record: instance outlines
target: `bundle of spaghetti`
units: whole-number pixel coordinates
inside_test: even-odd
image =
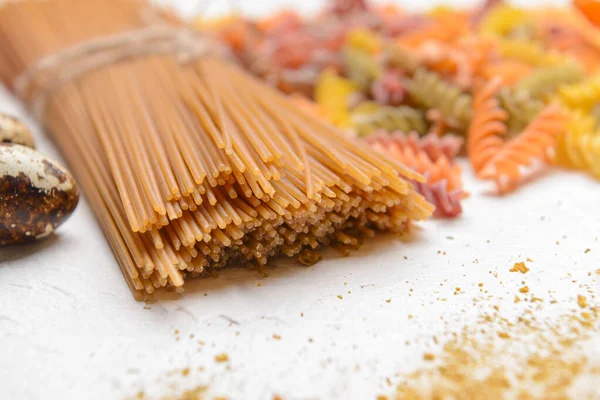
[[[220,56],[221,48],[205,36],[189,31],[180,21],[153,8],[143,1],[101,0],[53,0],[45,2],[5,3],[0,9],[0,78],[26,102],[46,126],[78,178],[130,286],[137,299],[162,287],[173,287],[180,291],[188,278],[209,274],[217,268],[249,262],[261,265],[277,255],[294,256],[309,248],[332,244],[356,246],[361,235],[374,229],[402,232],[412,220],[426,219],[433,207],[416,192],[408,180],[422,181],[423,177],[400,164],[381,157],[303,110]]]

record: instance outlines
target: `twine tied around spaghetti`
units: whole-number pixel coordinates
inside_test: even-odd
[[[43,122],[49,99],[64,86],[90,71],[117,63],[126,59],[154,55],[173,55],[179,63],[188,63],[203,56],[212,55],[227,58],[231,57],[227,48],[216,41],[188,27],[160,24],[156,24],[135,30],[94,38],[87,41],[64,49],[54,54],[45,57],[30,66],[13,81],[13,88],[18,97],[25,101],[29,99],[31,109],[38,121]]]

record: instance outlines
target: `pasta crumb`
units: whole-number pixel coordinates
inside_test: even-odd
[[[587,298],[586,297],[582,295],[578,295],[577,301],[579,306],[582,308],[586,308],[588,304],[587,302]]]
[[[510,269],[510,272],[521,272],[522,274],[526,274],[529,270],[529,269],[524,262],[519,262],[514,264],[513,268]]]

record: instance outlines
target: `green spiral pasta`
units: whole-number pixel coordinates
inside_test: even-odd
[[[532,97],[537,98],[550,94],[562,85],[577,83],[583,80],[585,76],[585,72],[578,63],[571,61],[562,64],[550,67],[542,67],[537,69],[529,76],[518,82],[517,89],[528,92]]]
[[[387,68],[399,68],[412,75],[420,66],[420,62],[414,51],[410,51],[399,45],[391,43],[387,43],[383,49],[383,59]]]
[[[544,104],[542,101],[532,98],[528,92],[512,88],[505,88],[500,91],[499,96],[500,105],[509,113],[509,118],[507,122],[508,130],[508,134],[511,135],[517,134],[523,130],[543,108]]]
[[[435,72],[429,71],[423,68],[418,68],[412,79],[408,84],[407,89],[413,100],[421,106],[438,110],[446,120],[460,129],[464,129],[469,124],[472,114],[472,99],[471,95],[464,93],[459,87],[448,82],[441,76]]]
[[[348,47],[346,47],[342,53],[342,60],[345,74],[351,81],[355,83],[360,90],[365,91],[369,89],[374,81],[381,76],[383,70],[373,55],[367,52]]]
[[[410,132],[414,131],[422,135],[427,132],[428,126],[423,112],[408,106],[390,107],[392,106],[384,106],[374,102],[367,101],[361,103],[351,111],[351,118],[354,128],[359,136],[366,136],[378,130]]]

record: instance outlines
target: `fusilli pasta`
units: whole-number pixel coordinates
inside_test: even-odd
[[[499,93],[499,98],[501,106],[509,113],[508,128],[509,136],[521,132],[541,110],[545,104],[541,100],[532,98],[528,92],[519,90],[515,88],[502,88]]]
[[[575,110],[570,113],[570,118],[566,126],[565,133],[559,139],[555,161],[559,164],[573,168],[585,170],[589,168],[587,158],[584,154],[585,150],[582,145],[584,138],[594,136],[597,129],[597,122],[594,117],[580,110]]]
[[[568,59],[565,55],[544,49],[540,43],[527,40],[499,39],[498,44],[502,56],[511,59],[522,61],[532,66],[541,67],[553,66],[566,63]]]
[[[517,90],[526,92],[533,97],[540,97],[551,93],[562,85],[575,83],[584,79],[585,73],[579,64],[572,62],[568,62],[556,66],[538,68],[530,75],[517,84]]]
[[[530,167],[536,162],[546,162],[550,160],[552,155],[551,151],[555,150],[558,136],[563,133],[565,124],[568,119],[568,115],[558,104],[551,104],[543,109],[521,134],[507,142],[489,161],[479,175],[482,179],[491,179],[495,181],[500,192],[506,192],[515,188],[521,179],[524,167]]]
[[[505,123],[508,117],[507,112],[500,108],[496,96],[501,87],[502,81],[498,78],[486,82],[485,86],[475,92],[473,104],[473,118],[470,125],[468,133],[468,142],[467,146],[472,166],[476,174],[480,174],[482,170],[486,167],[492,158],[497,154],[504,144],[503,136],[506,134],[507,129]]]
[[[315,101],[321,108],[331,123],[342,128],[349,128],[352,124],[350,118],[350,114],[348,106],[348,98],[357,91],[356,85],[351,81],[338,76],[332,71],[326,70],[320,76],[315,89]]]
[[[382,75],[382,69],[381,67],[373,55],[367,52],[358,50],[351,48],[347,48],[343,50],[342,59],[345,75],[361,90],[366,90],[371,87],[374,81]]]
[[[531,23],[531,19],[525,11],[508,5],[499,5],[488,12],[486,16],[481,21],[479,28],[481,33],[485,34],[503,36],[508,36],[521,26],[525,26]]]
[[[438,182],[431,184],[427,182],[423,183],[417,182],[413,182],[415,188],[424,198],[435,206],[434,216],[438,218],[447,218],[456,217],[462,213],[462,208],[461,201],[469,196],[461,189],[456,189],[452,191],[448,191],[446,181],[438,181]]]
[[[369,144],[378,143],[386,147],[408,147],[417,152],[421,151],[425,152],[434,163],[443,156],[453,163],[463,145],[464,141],[461,137],[446,134],[443,138],[431,133],[421,137],[416,132],[406,133],[399,131],[391,132],[380,130],[367,137],[366,140]]]
[[[460,88],[445,81],[439,74],[420,68],[415,73],[407,88],[413,99],[420,105],[429,108],[435,108],[444,116],[447,121],[454,124],[459,128],[463,128],[467,126],[471,118],[471,113],[472,99],[470,95],[463,92]]]
[[[569,85],[565,85],[557,89],[558,99],[565,105],[570,108],[575,108],[584,110],[588,112],[600,102],[600,75],[596,75],[578,83]]]
[[[383,129],[387,131],[392,131],[399,130],[405,132],[409,132],[414,131],[424,135],[427,131],[427,124],[423,112],[408,106],[393,107],[389,106],[383,106],[373,102],[363,102],[351,111],[351,120],[354,127],[359,136],[366,136],[378,130]]]

